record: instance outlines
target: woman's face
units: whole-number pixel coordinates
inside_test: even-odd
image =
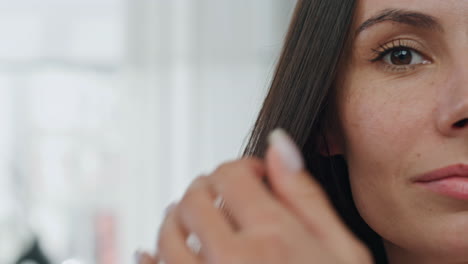
[[[368,224],[383,237],[389,257],[399,264],[407,257],[420,258],[416,263],[450,263],[463,260],[468,262],[468,195],[455,197],[427,189],[431,184],[420,184],[413,180],[421,174],[452,165],[468,164],[468,82],[468,0],[359,0],[354,27],[355,37],[349,61],[341,75],[338,97],[338,112],[343,136],[341,150],[347,160],[354,199],[359,212]],[[432,185],[438,188],[459,188],[468,194],[468,178],[463,186],[460,178],[454,182],[440,181]],[[365,21],[374,18],[362,26]]]

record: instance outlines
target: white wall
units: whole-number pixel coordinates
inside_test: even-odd
[[[39,233],[45,249],[57,264],[74,257],[84,263],[114,264],[129,263],[136,248],[152,249],[164,207],[171,201],[180,197],[190,181],[200,173],[212,171],[220,162],[239,156],[267,88],[294,3],[290,0],[73,0],[66,1],[52,0],[0,0],[0,33],[5,41],[0,41],[0,82],[2,99],[0,119],[1,171],[0,186],[12,192],[0,192],[0,216],[0,252],[5,252],[2,263],[7,263],[24,245],[29,229]],[[5,246],[6,237],[15,237],[19,246]],[[17,231],[11,233],[13,222]]]

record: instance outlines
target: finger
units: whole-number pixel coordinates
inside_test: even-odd
[[[151,264],[158,264],[162,263],[160,261],[159,254],[155,254],[152,258],[152,260]]]
[[[226,163],[217,168],[209,177],[216,192],[223,197],[226,206],[233,220],[240,229],[249,228],[254,228],[260,225],[267,225],[270,223],[278,223],[287,211],[276,200],[261,179],[264,174],[265,170],[263,162],[257,159],[251,158],[245,158],[243,159]]]
[[[215,194],[206,176],[200,176],[194,180],[187,190],[179,205],[179,209],[177,213],[183,228],[196,235],[202,246],[201,253],[203,257],[211,258],[216,252],[221,252],[230,247],[229,242],[235,235],[233,229],[228,220],[219,209],[214,207]]]
[[[200,263],[198,258],[186,245],[185,240],[187,236],[187,231],[183,227],[176,216],[177,204],[167,211],[167,213],[159,232],[158,243],[157,247],[160,260],[165,262],[163,263],[177,263],[198,264]]]
[[[301,155],[297,147],[290,137],[283,130],[275,130],[271,135],[269,139],[271,143],[266,152],[267,171],[274,191],[282,202],[304,223],[309,230],[322,240],[324,239],[336,244],[341,242],[348,243],[349,239],[353,237],[337,214],[320,184],[312,178],[310,174],[305,171]]]
[[[137,251],[135,254],[136,264],[158,264],[158,260],[157,256],[152,257],[149,253],[145,252]]]

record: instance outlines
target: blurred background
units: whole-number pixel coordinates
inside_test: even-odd
[[[221,162],[239,157],[267,90],[294,5],[295,0],[0,0],[0,263],[75,264],[117,264],[132,263],[135,249],[153,249],[164,208],[172,201],[179,199],[192,179],[202,173],[211,171]]]

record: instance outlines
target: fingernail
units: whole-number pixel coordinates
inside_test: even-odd
[[[268,141],[271,147],[275,148],[277,150],[281,160],[286,170],[290,173],[296,173],[301,171],[304,167],[302,156],[297,146],[288,134],[281,128],[276,128],[278,129],[273,130],[268,137]]]
[[[140,263],[142,256],[142,252],[138,250],[134,253],[134,258],[135,264],[140,264]]]

